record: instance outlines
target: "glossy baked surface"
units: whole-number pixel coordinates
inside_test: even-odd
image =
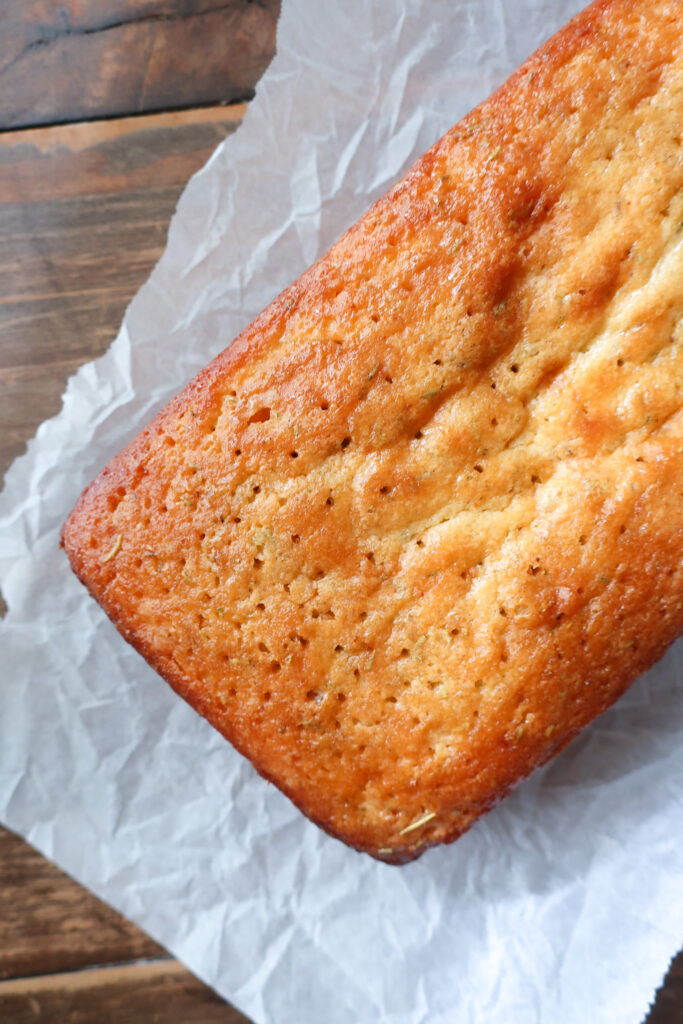
[[[451,131],[304,276],[280,297],[123,452],[84,493],[64,530],[64,543],[75,570],[125,635],[175,688],[319,824],[348,843],[389,861],[411,859],[432,843],[452,840],[604,709],[683,632],[683,66],[683,8],[672,0],[614,0],[593,5],[525,64],[501,90]]]

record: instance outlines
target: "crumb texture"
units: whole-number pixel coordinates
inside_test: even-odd
[[[387,860],[411,859],[430,844],[452,840],[615,700],[683,630],[683,8],[672,0],[603,0],[587,10],[527,62],[503,88],[444,137],[309,271],[279,298],[124,451],[85,492],[65,528],[64,543],[76,571],[121,630],[176,689],[318,823],[347,842]]]

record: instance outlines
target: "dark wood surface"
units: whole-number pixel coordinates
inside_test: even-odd
[[[163,251],[167,228],[182,187],[207,159],[217,144],[239,124],[245,107],[239,106],[0,133],[0,447],[0,474],[20,451],[43,419],[59,411],[65,380],[85,361],[103,353],[115,334],[127,305]]]
[[[273,53],[280,0],[67,0],[2,0],[0,7],[0,129],[114,116],[249,99]]]
[[[0,1020],[5,1024],[111,1024],[247,1024],[246,1019],[217,996],[135,927],[80,887],[13,834],[0,829],[0,978],[9,979],[0,981]]]
[[[49,975],[61,975],[101,964],[125,964],[141,960],[157,960],[166,956],[165,951],[133,925],[113,912],[94,896],[76,884],[17,836],[6,830],[0,830],[0,979],[26,979],[29,988],[31,978]],[[0,1013],[0,1020],[7,1019]]]
[[[43,419],[58,412],[65,382],[81,363],[100,355],[113,340],[127,305],[163,251],[168,224],[183,186],[208,158],[216,145],[240,124],[244,106],[212,108],[0,134],[0,478]],[[0,827],[0,1023],[99,1024],[124,1021],[128,1024],[245,1024],[246,1019],[195,978],[147,936],[52,865],[18,837]]]
[[[58,411],[65,381],[81,363],[102,353],[116,334],[123,312],[163,250],[167,226],[184,183],[208,158],[215,145],[238,126],[244,107],[215,107],[0,133],[0,477],[42,420]],[[146,935],[62,873],[11,832],[0,828],[0,1023],[41,1022],[45,1024],[245,1024],[246,1019],[212,993]],[[56,4],[50,0],[0,3],[0,73],[4,87],[0,110],[6,124],[28,124],[150,109],[153,102],[178,108],[197,101],[181,74],[172,81],[169,59],[148,72],[152,84],[125,94],[127,33],[154,29],[159,35],[155,47],[163,49],[163,32],[182,20],[219,14],[227,53],[238,24],[243,28],[243,66],[253,69],[253,80],[240,71],[238,89],[211,98],[248,95],[273,46],[255,28],[251,36],[234,18],[274,18],[275,4],[125,0],[85,0]],[[83,96],[71,87],[75,47],[101,34],[118,43],[93,80],[81,80]],[[683,1024],[683,954],[675,962],[646,1024]],[[38,103],[19,74],[21,63],[42,53],[53,94]],[[59,12],[80,30],[61,38],[56,20]],[[105,32],[88,30],[104,21],[122,24]],[[131,42],[129,65],[139,59]]]

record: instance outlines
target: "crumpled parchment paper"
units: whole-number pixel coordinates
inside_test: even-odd
[[[557,760],[536,775],[453,847],[430,851],[419,862],[397,870],[350,851],[312,826],[169,689],[122,640],[70,572],[58,545],[58,530],[83,486],[153,413],[335,239],[423,151],[579,8],[578,0],[347,0],[342,4],[284,0],[277,54],[239,131],[220,146],[180,200],[163,258],[128,310],[120,334],[105,357],[82,368],[68,384],[61,414],[41,427],[27,454],[11,467],[0,504],[0,572],[9,613],[2,628],[0,703],[0,818],[76,878],[139,924],[258,1024],[428,1024],[578,1024],[638,1024],[683,935],[683,649],[680,644]]]

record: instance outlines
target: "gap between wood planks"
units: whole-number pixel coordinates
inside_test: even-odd
[[[70,973],[9,980],[0,984],[0,1020],[20,1024],[30,1024],[37,1019],[46,1024],[117,1024],[124,1020],[129,1024],[198,1024],[250,1024],[242,1015],[196,978],[178,962],[169,958],[133,964],[99,966]]]
[[[53,130],[62,131],[70,128],[86,130],[90,125],[124,124],[132,127],[135,122],[142,126],[146,119],[159,119],[159,123],[177,124],[197,122],[197,115],[206,112],[206,119],[220,121],[226,114],[231,114],[239,110],[246,111],[254,96],[245,96],[219,102],[210,101],[205,103],[198,103],[189,108],[170,105],[166,108],[151,112],[147,111],[135,112],[124,115],[112,114],[81,118],[77,121],[69,120],[58,120],[36,125],[0,126],[0,146],[10,136],[16,136],[19,141],[31,133],[37,134]]]
[[[144,977],[148,979],[170,975],[180,977],[188,974],[187,969],[169,955],[164,957],[136,961],[119,964],[92,965],[54,974],[30,975],[0,981],[0,1000],[4,997],[29,994],[35,995],[43,991],[58,989],[71,992],[106,985],[117,985],[125,982],[138,981]]]

